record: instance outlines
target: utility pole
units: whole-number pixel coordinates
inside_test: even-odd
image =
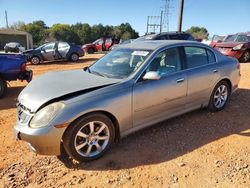
[[[6,24],[6,28],[9,28],[8,21],[7,11],[5,11],[5,16]]]
[[[163,11],[161,11],[160,22],[160,33],[162,33],[163,27]]]
[[[184,0],[180,0],[179,16],[178,23],[178,31],[181,32],[182,30],[182,24],[183,12]]]

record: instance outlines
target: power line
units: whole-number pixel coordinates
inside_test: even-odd
[[[158,28],[160,32],[162,32],[163,20],[163,11],[161,11],[161,15],[159,16],[147,16],[147,27],[146,34],[148,34],[152,32],[155,33],[157,29],[158,31]]]
[[[169,23],[170,9],[175,8],[171,6],[171,1],[173,0],[161,0],[164,1],[163,12],[163,28],[167,30],[168,32],[169,30]]]

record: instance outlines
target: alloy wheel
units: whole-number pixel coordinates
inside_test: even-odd
[[[222,84],[223,85],[220,85],[217,89],[214,94],[214,105],[217,109],[222,108],[225,104],[227,100],[228,96],[228,91],[227,86],[226,86]]]
[[[74,140],[74,147],[78,154],[84,157],[93,157],[101,153],[107,146],[109,141],[110,135],[109,129],[107,125],[105,123],[98,121],[92,121],[82,126],[82,127],[77,133]]]

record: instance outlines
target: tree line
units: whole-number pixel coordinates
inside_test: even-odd
[[[55,24],[50,27],[47,26],[44,21],[38,20],[31,23],[26,24],[20,21],[15,23],[10,28],[28,32],[33,36],[33,44],[40,45],[46,42],[58,40],[74,43],[80,45],[92,42],[101,37],[108,36],[113,37],[119,39],[125,40],[139,37],[138,33],[135,31],[129,23],[123,23],[117,26],[107,25],[105,26],[101,24],[91,26],[87,23],[77,23],[72,25],[66,24]]]

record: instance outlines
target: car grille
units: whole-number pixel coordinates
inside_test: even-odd
[[[23,124],[27,124],[30,120],[32,116],[32,115],[30,112],[32,111],[20,103],[17,103],[17,119],[19,123]]]

